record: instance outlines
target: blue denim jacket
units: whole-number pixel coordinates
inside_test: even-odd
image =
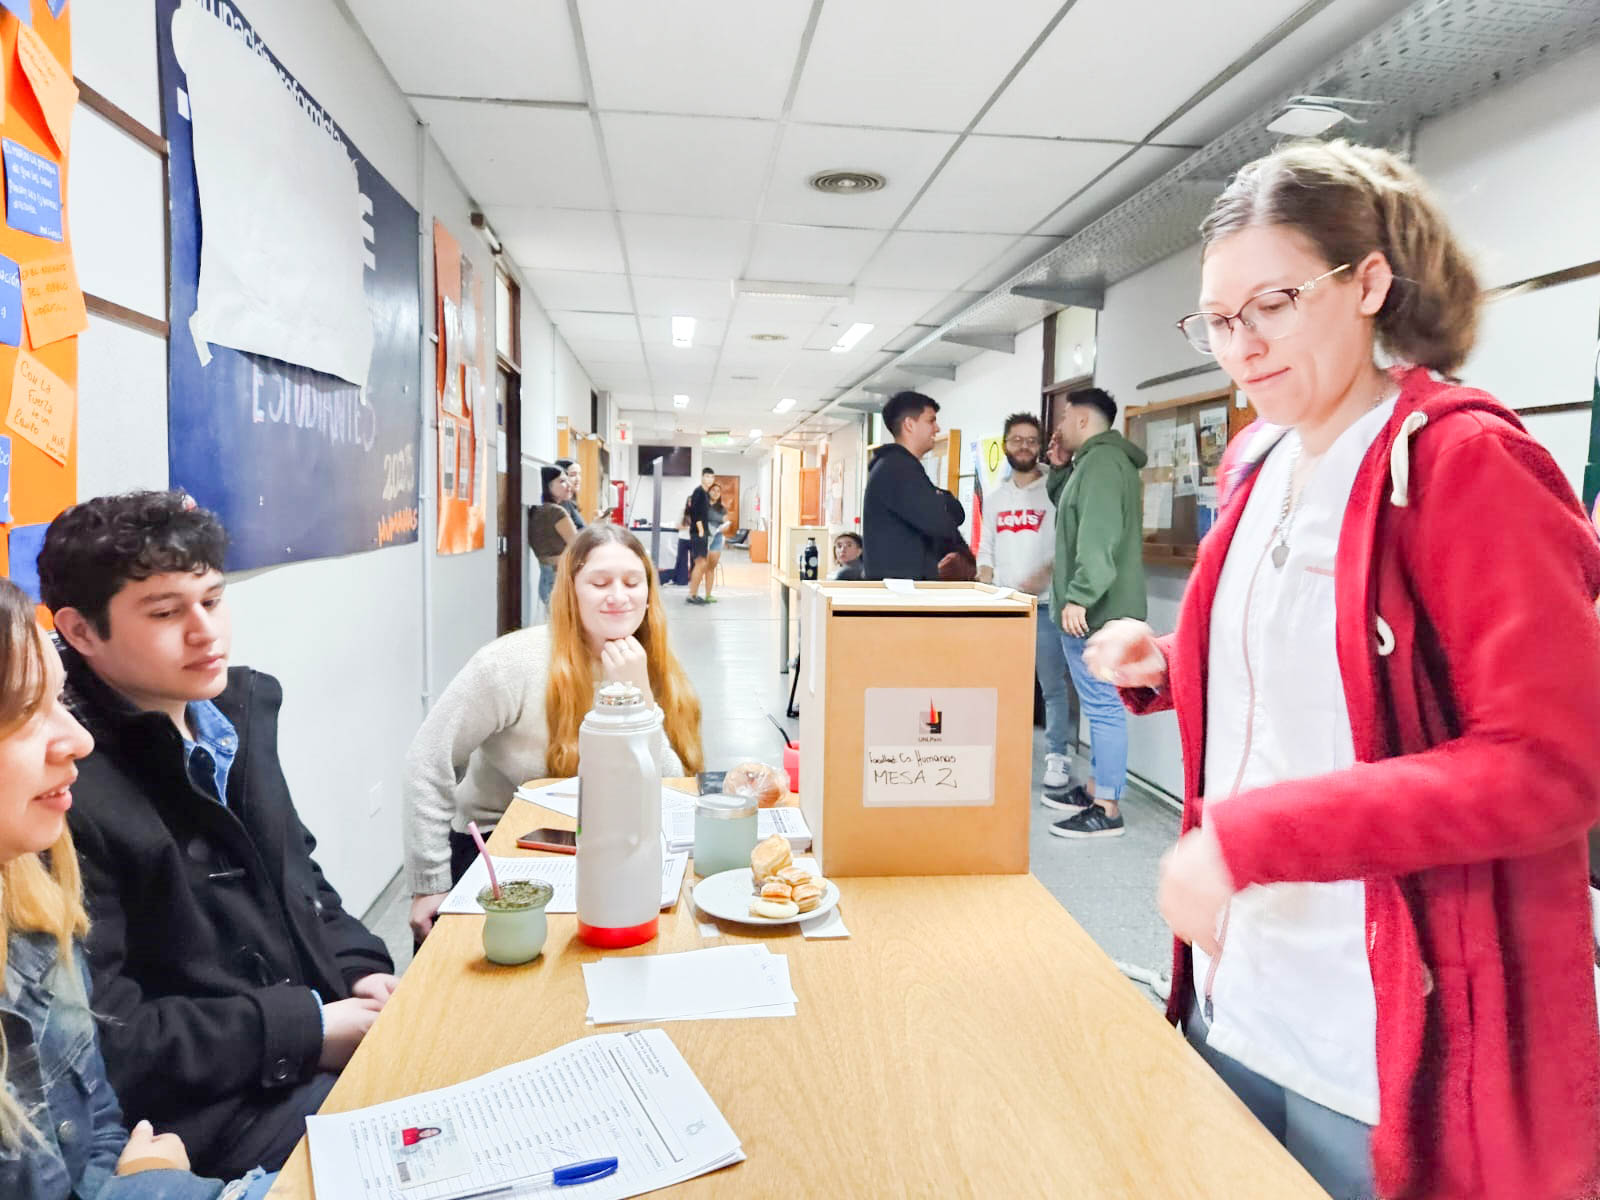
[[[21,1150],[0,1146],[0,1196],[8,1200],[219,1200],[225,1185],[173,1169],[115,1178],[116,1161],[128,1138],[116,1097],[108,1084],[87,999],[87,979],[80,951],[71,962],[61,962],[55,937],[37,933],[13,933],[9,940],[0,1013],[8,1054],[4,1084],[17,1098],[44,1140],[26,1140]]]

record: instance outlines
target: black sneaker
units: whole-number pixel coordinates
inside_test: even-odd
[[[1080,784],[1064,790],[1045,790],[1041,792],[1040,803],[1044,806],[1066,811],[1078,811],[1093,805],[1093,799],[1085,787]]]
[[[1073,839],[1120,836],[1125,833],[1125,822],[1121,816],[1111,817],[1099,804],[1092,804],[1076,815],[1052,824],[1049,832],[1055,836]]]

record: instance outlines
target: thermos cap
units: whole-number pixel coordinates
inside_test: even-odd
[[[643,702],[642,692],[636,685],[618,681],[604,683],[596,690],[594,703],[597,708],[637,706]]]

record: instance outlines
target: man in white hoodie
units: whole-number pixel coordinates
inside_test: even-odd
[[[1003,432],[1004,452],[1012,473],[991,494],[983,496],[983,526],[977,557],[979,580],[1039,596],[1035,667],[1044,700],[1046,719],[1046,770],[1042,783],[1046,791],[1058,791],[1071,785],[1069,745],[1077,739],[1068,691],[1068,674],[1059,631],[1050,618],[1050,591],[1056,539],[1054,505],[1046,493],[1046,481],[1041,467],[1042,435],[1039,419],[1021,412],[1007,418]]]

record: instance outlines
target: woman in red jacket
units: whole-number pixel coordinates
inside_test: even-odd
[[[1334,1196],[1543,1198],[1600,1196],[1600,1038],[1586,880],[1586,830],[1600,818],[1600,543],[1560,470],[1504,406],[1449,379],[1471,350],[1480,289],[1419,176],[1390,153],[1341,143],[1291,144],[1241,170],[1204,222],[1201,310],[1178,323],[1185,337],[1224,368],[1280,437],[1258,438],[1196,563],[1174,635],[1156,639],[1142,622],[1111,624],[1089,645],[1090,668],[1121,687],[1135,712],[1176,707],[1185,757],[1184,835],[1162,865],[1158,904],[1178,939],[1170,1012],[1208,1061]],[[1379,369],[1376,351],[1407,366]]]

